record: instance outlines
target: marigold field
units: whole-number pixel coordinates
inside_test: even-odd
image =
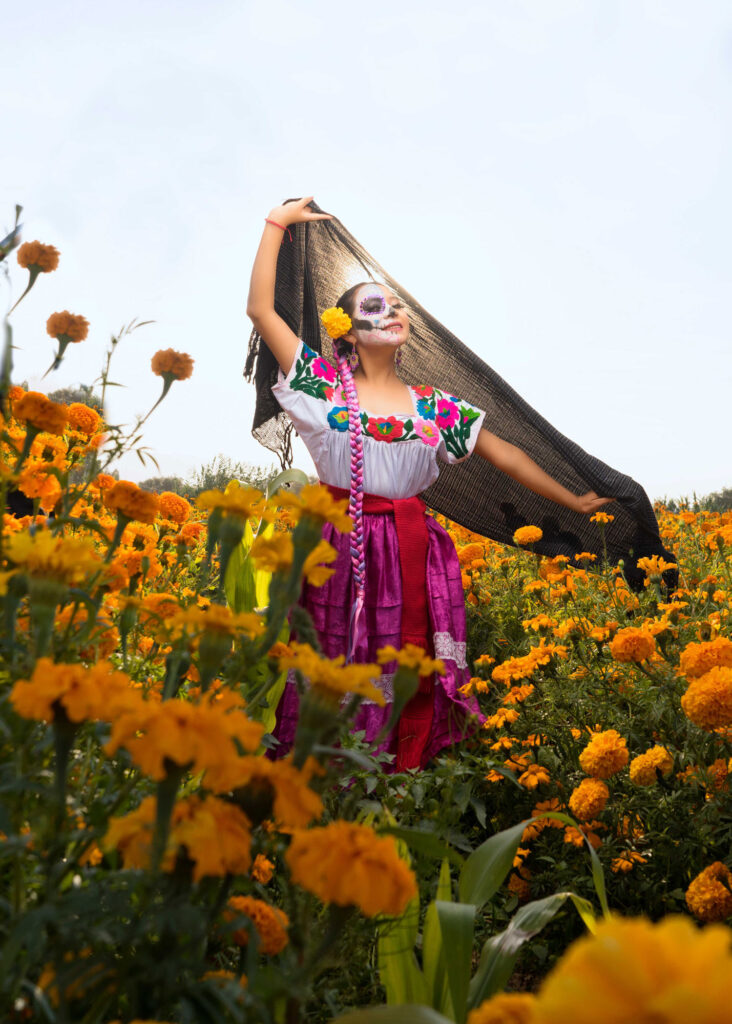
[[[463,571],[473,692],[486,718],[482,726],[422,770],[399,773],[349,728],[362,698],[381,699],[373,680],[389,665],[395,672],[395,715],[433,665],[419,649],[382,650],[378,665],[348,665],[322,657],[312,624],[297,601],[303,579],[318,587],[330,577],[334,550],[320,538],[325,521],[350,530],[344,504],[294,470],[280,475],[262,493],[237,480],[189,500],[171,492],[155,494],[114,476],[116,461],[141,446],[145,415],[129,428],[106,424],[103,409],[114,353],[137,324],[114,336],[97,382],[101,404],[63,404],[13,383],[12,310],[5,322],[0,387],[3,515],[0,549],[2,735],[0,739],[0,1020],[59,1024],[378,1021],[537,1024],[552,1022],[732,1022],[732,622],[732,512],[656,509],[664,544],[678,557],[679,589],[668,591],[659,559],[642,559],[646,585],[635,593],[617,566],[580,551],[571,559],[533,554],[541,530],[528,523],[506,548],[441,519],[454,539]],[[23,301],[40,304],[43,274],[63,272],[63,253],[37,240],[21,244],[16,230],[0,246]],[[52,345],[39,344],[39,366],[80,358],[90,324],[66,310],[40,315]],[[296,742],[288,757],[272,761],[274,711],[288,671],[295,671],[303,695]],[[149,370],[160,378],[160,403],[196,371],[191,356],[168,347],[153,354]],[[595,515],[599,546],[608,514]]]

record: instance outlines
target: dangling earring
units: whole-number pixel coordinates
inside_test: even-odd
[[[395,357],[394,363],[397,370],[400,369],[402,361],[402,352],[400,347],[397,351]]]
[[[358,353],[356,349],[355,345],[352,345],[350,350],[346,358],[349,365],[353,374],[359,365],[359,360]]]

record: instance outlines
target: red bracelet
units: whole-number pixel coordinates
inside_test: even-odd
[[[292,236],[289,228],[284,226],[273,220],[269,218],[265,218],[265,222],[272,224],[278,227],[284,232],[286,231],[289,237],[289,240],[292,241]]]

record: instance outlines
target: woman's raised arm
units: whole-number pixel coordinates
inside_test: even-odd
[[[317,214],[307,208],[312,196],[275,207],[268,215],[268,219],[277,223],[265,223],[264,231],[253,265],[246,311],[255,328],[274,355],[283,372],[287,374],[291,368],[298,345],[298,338],[276,312],[274,306],[275,283],[277,259],[284,229],[295,223],[333,218],[327,214]]]

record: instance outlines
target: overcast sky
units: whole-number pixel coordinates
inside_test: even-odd
[[[145,434],[165,473],[185,474],[218,453],[264,466],[274,457],[250,437],[254,389],[241,378],[250,326],[244,310],[252,261],[267,212],[287,197],[309,194],[336,215],[394,277],[568,438],[643,485],[651,499],[704,493],[732,485],[730,448],[732,227],[732,9],[727,2],[658,0],[483,0],[352,5],[327,1],[128,0],[125,4],[40,1],[3,7],[4,69],[0,108],[3,144],[0,227],[11,228],[15,202],[24,204],[24,237],[56,245],[62,253],[58,271],[41,279],[15,316],[16,378],[37,386],[53,351],[44,326],[49,313],[66,308],[91,320],[90,338],[72,349],[47,389],[94,378],[112,332],[135,317],[157,321],[128,338],[118,353],[108,418],[125,423],[154,403],[161,382],[149,372],[150,357],[160,347],[187,351],[196,359],[193,379],[176,385],[150,421]],[[130,457],[119,466],[123,476],[138,480],[155,472]],[[313,469],[298,442],[295,463]],[[14,266],[16,297],[25,278]]]

